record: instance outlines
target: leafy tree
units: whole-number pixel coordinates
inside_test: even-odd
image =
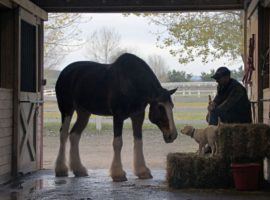
[[[231,70],[231,77],[239,81],[242,81],[242,79],[244,75],[244,71],[242,66],[237,69],[239,70]]]
[[[236,70],[231,70],[231,77],[239,81],[241,81],[243,77],[244,73],[242,65],[241,67],[240,67]],[[209,73],[203,72],[202,71],[200,78],[201,76],[202,81],[213,81],[215,80],[210,77],[213,76],[215,74],[215,70],[213,69],[211,69]]]
[[[149,20],[149,23],[154,24],[161,28],[154,33],[157,38],[157,45],[161,48],[168,47],[172,55],[178,58],[179,62],[183,64],[191,62],[195,60],[195,58],[200,57],[204,63],[220,58],[224,56],[231,60],[235,59],[242,55],[243,51],[243,37],[242,14],[240,11],[226,11],[222,12],[192,12],[186,13],[182,12],[172,13],[156,13],[136,14],[145,17]]]
[[[180,71],[172,70],[173,71],[169,71],[168,74],[168,78],[169,82],[189,82],[191,80],[192,76],[192,74],[189,74],[184,71]]]
[[[165,60],[159,55],[150,55],[148,58],[148,63],[157,77],[161,82],[166,82],[167,80],[167,72]]]
[[[81,14],[73,13],[74,14],[66,13],[50,13],[48,22],[44,23],[44,62],[45,68],[49,69],[56,68],[66,55],[82,46],[84,42],[80,36],[80,30],[78,29],[78,25],[84,22]]]
[[[126,50],[120,49],[121,36],[118,32],[111,28],[105,27],[102,28],[94,31],[89,37],[85,47],[86,51],[86,52],[85,56],[96,61],[103,63],[109,63],[115,60],[117,56]]]
[[[200,75],[202,81],[215,81],[210,77],[213,76],[215,74],[215,70],[213,69],[211,69],[209,73],[203,72],[201,73],[201,77]]]

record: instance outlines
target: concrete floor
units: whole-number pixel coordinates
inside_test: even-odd
[[[108,170],[89,170],[89,177],[79,178],[71,177],[73,176],[62,178],[55,178],[53,170],[42,170],[27,176],[22,179],[0,188],[0,200],[22,200],[26,199],[33,200],[51,200],[55,199],[60,200],[90,200],[98,199],[105,200],[109,199],[126,200],[130,199],[141,200],[159,199],[178,200],[204,200],[208,199],[217,200],[270,200],[270,192],[255,191],[253,192],[240,192],[233,190],[200,190],[196,189],[172,190],[167,187],[165,179],[165,170],[152,170],[153,179],[147,180],[140,180],[132,175],[131,171],[127,172],[128,181],[119,183],[113,183],[108,175]]]

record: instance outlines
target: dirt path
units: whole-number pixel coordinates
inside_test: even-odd
[[[177,139],[171,144],[166,144],[163,139],[161,132],[157,131],[145,131],[143,134],[144,149],[144,153],[147,165],[152,169],[166,169],[166,157],[168,153],[173,152],[193,152],[197,151],[198,147],[197,143],[189,137],[179,134]],[[80,144],[80,149],[82,161],[88,169],[109,169],[111,163],[112,157],[112,143],[113,135],[108,133],[103,134],[95,134],[87,136],[82,137]],[[59,142],[59,138],[46,136],[44,139],[44,168],[48,169],[52,169],[58,152]],[[123,140],[122,159],[123,165],[125,169],[132,169],[133,157],[133,138],[131,132],[126,131],[123,135]],[[69,150],[69,146],[67,149]]]

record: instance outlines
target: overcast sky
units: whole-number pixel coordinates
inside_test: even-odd
[[[211,62],[207,64],[203,64],[200,60],[196,60],[192,63],[186,65],[178,64],[177,59],[169,54],[169,49],[160,49],[156,47],[156,37],[153,33],[153,31],[158,29],[158,27],[154,25],[150,25],[145,18],[139,17],[132,15],[125,17],[121,14],[113,14],[84,14],[84,17],[92,17],[92,20],[90,20],[86,23],[82,23],[79,28],[81,29],[82,35],[85,39],[94,31],[98,29],[103,27],[107,27],[115,29],[121,36],[121,46],[130,49],[135,49],[138,56],[146,60],[146,58],[150,55],[156,54],[161,56],[165,61],[169,70],[174,69],[181,71],[185,71],[194,75],[199,75],[203,72],[208,72],[212,69],[215,69],[222,65],[227,65],[231,69],[237,69],[242,64],[239,60],[234,62],[228,63],[225,58],[219,59],[221,60],[215,62]],[[85,56],[84,48],[83,48],[74,52],[67,56],[61,64],[62,68],[72,62],[82,60],[86,60]]]

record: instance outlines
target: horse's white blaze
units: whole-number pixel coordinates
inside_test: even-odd
[[[83,174],[87,173],[86,170],[86,168],[82,165],[80,157],[79,148],[79,143],[81,135],[76,133],[71,133],[70,138],[70,167],[72,170]]]
[[[65,155],[66,149],[66,144],[69,134],[69,126],[71,121],[71,117],[69,116],[64,118],[64,121],[61,128],[60,137],[60,145],[58,155],[56,160],[55,167],[56,171],[60,172],[65,171],[67,170],[66,159],[66,153]]]
[[[113,147],[114,153],[112,162],[111,167],[111,172],[110,172],[112,176],[120,176],[124,175],[123,168],[122,170],[121,154],[121,150],[123,145],[122,136],[118,136],[120,137],[114,137],[113,142]]]
[[[146,168],[145,161],[143,153],[143,143],[141,139],[134,139],[134,170],[136,175],[145,171]]]
[[[164,106],[166,113],[169,123],[169,127],[170,133],[174,133],[176,130],[176,129],[173,117],[172,106],[169,102],[165,102],[167,103],[162,103],[163,107]]]

